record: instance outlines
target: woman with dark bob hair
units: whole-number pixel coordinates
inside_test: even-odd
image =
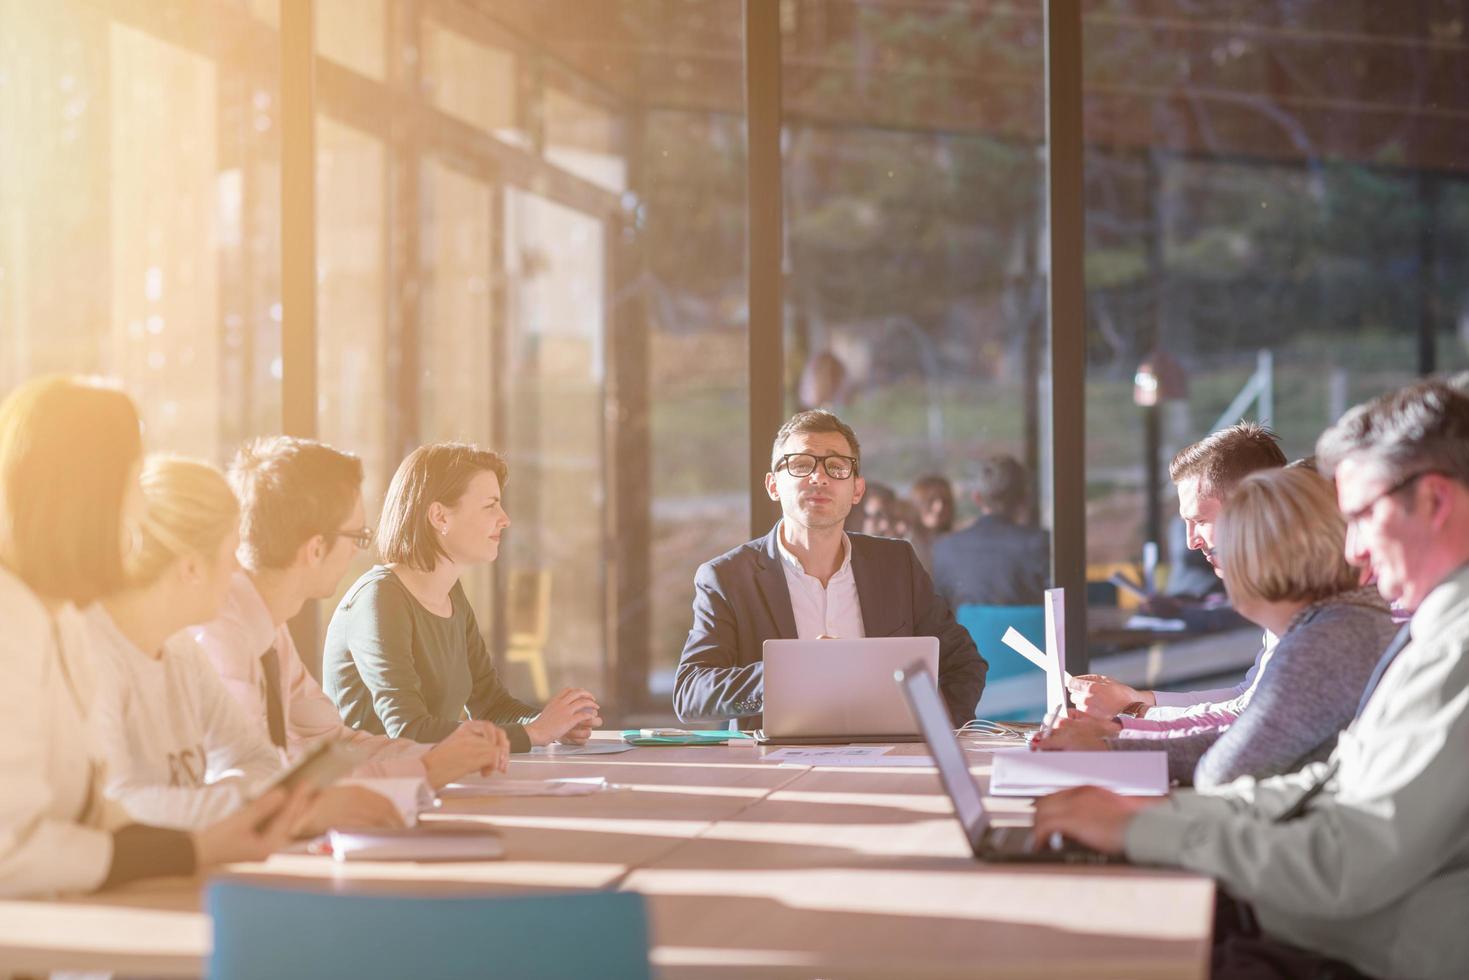
[[[501,536],[510,523],[501,500],[508,468],[498,454],[468,444],[440,443],[417,448],[399,466],[386,495],[378,540],[382,563],[370,569],[346,592],[328,627],[323,658],[323,685],[349,726],[385,735],[435,743],[453,733],[466,709],[472,718],[493,722],[506,730],[514,753],[556,741],[583,744],[601,720],[596,699],[586,690],[565,688],[540,710],[514,698],[500,681],[459,578],[467,568],[497,559]]]
[[[0,405],[0,631],[0,686],[8,700],[6,738],[0,741],[0,895],[13,896],[89,891],[144,877],[186,874],[217,863],[262,859],[284,844],[310,801],[309,789],[271,791],[222,820],[194,833],[134,823],[103,795],[101,752],[88,733],[95,693],[89,632],[79,610],[125,584],[124,557],[142,508],[138,480],[142,457],[139,417],[127,395],[98,381],[53,376],[33,380],[17,388]]]

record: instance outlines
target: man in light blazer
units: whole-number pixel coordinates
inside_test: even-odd
[[[939,685],[956,728],[974,717],[988,667],[966,630],[957,623],[907,541],[844,532],[844,522],[866,489],[860,473],[860,446],[853,430],[829,411],[815,410],[795,414],[777,433],[765,485],[770,497],[780,503],[783,517],[770,532],[700,566],[696,575],[692,627],[676,671],[673,700],[678,717],[685,722],[736,719],[743,730],[759,729],[763,707],[763,644],[766,639],[932,636],[940,640]]]

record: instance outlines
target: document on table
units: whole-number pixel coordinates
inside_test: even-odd
[[[615,754],[631,751],[635,746],[620,742],[597,741],[579,745],[569,745],[554,743],[543,746],[534,746],[527,754],[533,757],[557,757]]]
[[[1068,788],[1080,786],[1098,786],[1123,795],[1140,796],[1162,796],[1168,793],[1169,785],[1166,753],[1161,751],[1075,752],[1020,749],[1003,749],[994,751],[990,787],[991,796],[1037,797]]]
[[[543,779],[514,779],[497,776],[487,777],[472,776],[449,784],[438,791],[438,796],[443,799],[490,796],[578,796],[594,794],[612,788],[604,776]]]
[[[894,746],[837,746],[809,748],[785,747],[768,752],[761,757],[761,761],[790,765],[813,766],[933,766],[933,760],[928,756],[889,756]]]
[[[1132,616],[1125,622],[1124,628],[1134,630],[1149,630],[1159,632],[1181,632],[1187,630],[1187,623],[1181,619],[1156,617],[1137,614]]]
[[[431,822],[411,829],[387,830],[330,830],[328,836],[332,856],[338,861],[470,861],[499,859],[504,856],[504,843],[492,827],[437,826]]]

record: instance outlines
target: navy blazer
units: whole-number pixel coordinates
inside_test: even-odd
[[[675,675],[673,704],[682,722],[738,718],[740,729],[759,729],[763,704],[763,641],[798,636],[778,543],[779,523],[768,535],[740,546],[700,566],[696,574],[692,626]],[[851,561],[866,636],[934,636],[940,640],[939,686],[956,727],[974,718],[988,668],[967,631],[957,623],[947,603],[935,593],[930,579],[908,541],[850,533]]]

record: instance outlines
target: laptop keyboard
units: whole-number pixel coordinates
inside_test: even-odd
[[[1017,826],[991,827],[985,834],[984,841],[989,848],[1006,854],[1043,855],[1054,855],[1056,860],[1079,863],[1101,863],[1106,861],[1106,856],[1095,850],[1057,836],[1037,843],[1034,838],[1030,827]]]

